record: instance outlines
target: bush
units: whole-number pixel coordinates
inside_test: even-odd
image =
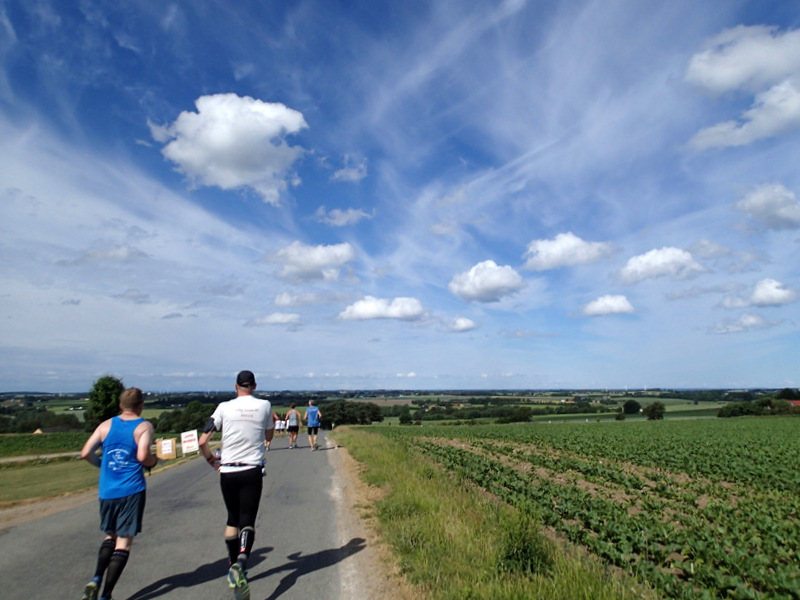
[[[641,409],[640,403],[635,400],[630,399],[626,401],[623,405],[623,412],[628,415],[633,414],[638,414]]]
[[[663,420],[665,412],[665,405],[661,402],[654,402],[648,405],[643,409],[643,413],[647,418],[649,420]]]

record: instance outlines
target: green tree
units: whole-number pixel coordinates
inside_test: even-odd
[[[125,389],[122,380],[110,375],[106,375],[96,380],[89,394],[89,401],[85,419],[86,421],[87,430],[93,430],[97,425],[119,413],[119,397],[121,393]]]
[[[623,405],[623,411],[625,415],[633,414],[637,414],[641,411],[641,406],[639,402],[632,399],[628,399]]]
[[[665,409],[665,405],[661,402],[654,402],[648,405],[643,409],[643,413],[647,418],[649,420],[662,420],[664,417]]]

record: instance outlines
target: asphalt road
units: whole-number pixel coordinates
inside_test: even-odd
[[[267,474],[257,523],[255,544],[248,566],[252,600],[323,598],[333,600],[344,597],[342,574],[353,567],[350,558],[366,548],[362,538],[344,539],[337,529],[337,510],[333,471],[328,460],[335,447],[328,448],[322,431],[319,451],[309,452],[306,435],[300,435],[301,447],[289,451],[286,438],[276,438],[267,457]],[[148,492],[143,532],[136,537],[128,565],[115,589],[114,600],[189,600],[230,600],[234,597],[226,582],[227,560],[223,537],[225,514],[216,473],[201,458],[148,477]],[[13,527],[0,534],[0,594],[6,600],[79,599],[94,570],[98,548],[102,539],[96,500],[76,508]]]

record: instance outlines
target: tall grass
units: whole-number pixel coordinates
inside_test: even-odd
[[[348,449],[353,458],[364,465],[363,479],[368,484],[379,487],[386,493],[374,508],[381,536],[392,547],[402,571],[423,597],[435,600],[491,599],[548,600],[639,600],[656,596],[630,580],[614,575],[575,548],[568,553],[546,537],[539,523],[441,470],[409,445],[360,429],[343,428],[336,430],[336,441]]]

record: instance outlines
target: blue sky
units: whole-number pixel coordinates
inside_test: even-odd
[[[253,369],[262,389],[783,387],[800,385],[800,2],[571,0],[442,1],[96,1],[0,0],[0,390],[82,391],[107,372],[147,390],[228,389],[238,369]]]

